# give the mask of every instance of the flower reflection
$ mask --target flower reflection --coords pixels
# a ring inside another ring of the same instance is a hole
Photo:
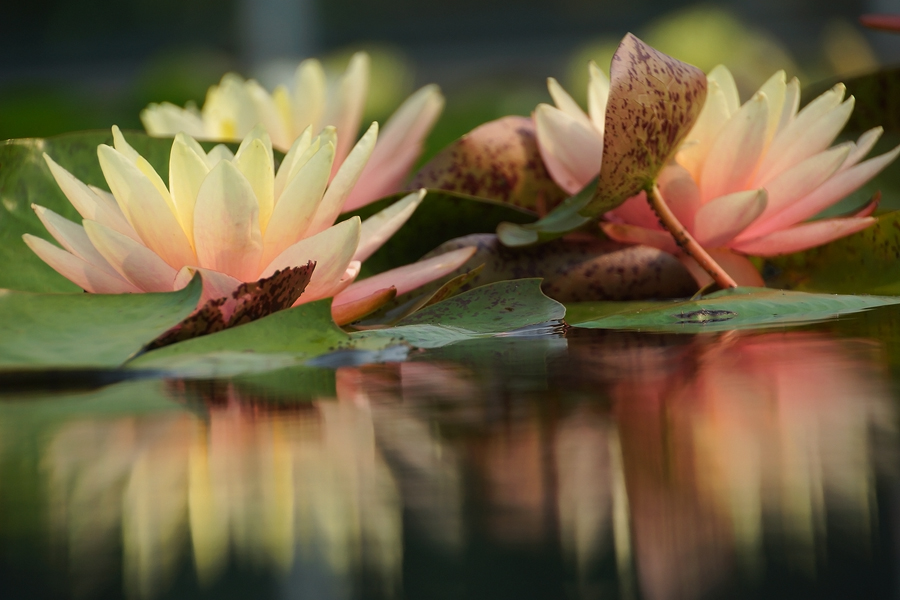
[[[875,426],[892,422],[888,393],[873,360],[876,348],[864,342],[840,341],[813,334],[790,333],[719,338],[716,343],[702,345],[692,357],[693,365],[674,372],[640,369],[614,386],[615,410],[622,447],[638,582],[648,598],[696,598],[737,573],[751,576],[764,565],[764,538],[779,545],[790,568],[814,574],[818,558],[825,550],[826,516],[836,517],[855,545],[867,546],[875,506],[870,435]]]
[[[227,383],[206,394],[213,402],[206,420],[182,413],[150,418],[72,423],[58,432],[46,454],[54,530],[65,543],[76,574],[101,576],[115,566],[116,536],[121,535],[125,587],[130,596],[147,599],[169,588],[181,560],[192,553],[198,581],[205,587],[215,582],[233,560],[242,568],[285,573],[299,562],[323,566],[323,577],[345,593],[352,589],[354,576],[363,569],[388,596],[397,583],[402,555],[399,499],[395,482],[375,444],[371,415],[365,407],[352,402],[319,401],[300,410],[274,411],[240,403],[236,389]]]

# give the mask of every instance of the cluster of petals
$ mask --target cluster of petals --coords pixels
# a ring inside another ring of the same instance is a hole
[[[183,132],[198,140],[241,142],[259,123],[266,129],[276,150],[287,151],[309,126],[314,134],[329,126],[335,127],[339,135],[335,153],[333,176],[346,159],[361,124],[367,95],[370,69],[368,55],[361,52],[353,56],[345,73],[335,85],[330,85],[320,61],[313,59],[304,60],[296,69],[292,90],[280,85],[271,94],[254,80],[245,80],[235,73],[227,73],[218,85],[210,87],[202,110],[191,104],[183,108],[167,102],[149,105],[140,115],[148,134],[158,136],[172,136]],[[357,186],[351,192],[344,208],[352,210],[398,190],[423,148],[424,141],[443,109],[444,99],[437,85],[427,85],[410,96],[388,120]]]
[[[898,156],[900,148],[863,161],[883,133],[880,127],[866,132],[856,141],[831,145],[850,117],[855,99],[844,99],[845,88],[840,83],[799,110],[800,87],[796,77],[787,83],[783,70],[774,75],[742,106],[732,75],[721,65],[708,73],[708,96],[700,116],[673,161],[662,170],[657,181],[661,195],[685,228],[740,284],[762,285],[760,275],[745,256],[772,256],[805,250],[863,230],[874,222],[871,203],[851,217],[810,220],[869,181]],[[600,71],[591,65],[592,82],[589,91],[589,118],[554,80],[549,85],[557,107],[541,106],[534,112],[539,146],[551,176],[565,189],[574,194],[600,172],[603,141],[603,119],[609,86]],[[664,231],[642,192],[606,215],[605,233],[618,241],[650,245],[678,255],[700,282],[709,281],[693,260],[682,255],[670,234]]]
[[[329,127],[313,139],[309,129],[295,141],[276,174],[269,136],[261,127],[251,131],[234,154],[222,144],[207,152],[189,135],[177,134],[170,155],[168,188],[147,160],[140,156],[125,140],[118,128],[113,128],[114,146],[98,146],[99,163],[111,193],[83,183],[44,154],[53,177],[83,219],[81,226],[42,206],[32,207],[61,248],[41,238],[26,234],[23,239],[44,262],[90,293],[164,292],[182,288],[199,271],[204,279],[203,301],[228,295],[240,284],[271,276],[279,270],[316,263],[311,280],[297,304],[334,296],[333,312],[367,304],[366,300],[409,291],[453,270],[471,256],[472,248],[394,269],[354,283],[362,262],[383,244],[410,216],[424,197],[424,191],[412,193],[363,222],[357,216],[335,223],[377,140],[377,124],[373,124],[346,158],[334,177],[330,178],[336,145],[335,129]]]

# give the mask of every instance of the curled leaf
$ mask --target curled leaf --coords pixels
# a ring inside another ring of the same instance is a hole
[[[305,266],[289,268],[276,272],[271,276],[258,281],[241,284],[230,296],[210,300],[192,314],[148,344],[143,350],[148,351],[179,342],[213,333],[256,320],[292,306],[300,296],[308,284],[316,263],[310,260]]]
[[[705,101],[707,88],[706,75],[699,69],[677,60],[652,48],[633,35],[628,33],[623,39],[613,57],[610,70],[610,89],[605,121],[603,154],[600,175],[592,196],[588,199],[589,190],[584,190],[535,223],[524,226],[503,224],[497,232],[506,245],[523,246],[548,240],[580,227],[587,221],[616,207],[642,190],[650,189],[663,166],[671,159],[699,116]]]
[[[501,202],[542,214],[561,203],[566,196],[565,192],[554,183],[543,164],[538,150],[533,120],[525,117],[508,116],[481,125],[448,146],[423,167],[408,185],[410,189],[425,188],[443,190]]]
[[[523,249],[510,249],[503,245],[496,236],[488,234],[475,234],[447,241],[432,252],[437,254],[466,246],[477,246],[474,256],[455,273],[464,273],[479,265],[484,265],[483,270],[462,287],[462,291],[501,280],[534,277],[543,277],[542,289],[548,296],[562,302],[597,300],[631,300],[691,296],[696,290],[696,285],[688,272],[678,260],[668,253],[645,246],[626,245],[596,238],[556,240],[538,247]],[[431,286],[441,285],[438,281]]]

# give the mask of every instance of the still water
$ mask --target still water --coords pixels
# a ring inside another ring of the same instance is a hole
[[[900,309],[883,309],[837,321],[799,328],[686,336],[571,330],[566,335],[482,340],[411,355],[406,362],[331,369],[298,369],[225,381],[138,379],[95,388],[43,390],[0,384],[0,598],[147,599],[377,599],[537,599],[900,598],[900,439],[897,432],[900,371]]]

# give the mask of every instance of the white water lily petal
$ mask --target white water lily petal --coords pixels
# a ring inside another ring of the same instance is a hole
[[[211,149],[207,154],[206,161],[208,168],[211,169],[217,165],[221,160],[230,161],[234,160],[234,154],[228,147],[223,144],[218,144]]]
[[[765,139],[765,146],[769,145],[777,132],[782,116],[786,93],[786,77],[785,73],[782,69],[768,79],[758,91],[766,95],[768,102],[768,121]]]
[[[718,65],[711,70],[707,76],[708,81],[715,83],[718,88],[723,93],[729,117],[738,112],[741,106],[739,95],[735,81],[730,71],[722,65]]]
[[[366,260],[400,229],[421,203],[426,194],[426,190],[422,189],[417,192],[411,193],[362,222],[359,245],[353,259],[361,262]]]
[[[169,178],[170,186],[170,192],[180,223],[192,247],[194,243],[193,236],[194,209],[198,192],[209,171],[205,158],[205,154],[199,155],[190,143],[191,138],[183,134],[178,134],[174,140],[170,154]]]
[[[627,200],[621,205],[607,214],[609,220],[619,222],[624,222],[641,227],[661,230],[658,217],[649,204],[646,197],[646,193],[642,191]]]
[[[101,269],[45,240],[26,233],[22,238],[32,251],[46,263],[60,274],[88,292],[95,293],[134,293],[142,291],[120,277],[112,275]]]
[[[130,161],[123,155],[109,146],[101,145],[98,149],[99,162],[104,175],[121,210],[144,244],[159,255],[172,267],[177,269],[197,261],[190,243],[177,218],[152,182]]]
[[[757,93],[726,123],[712,145],[702,171],[700,185],[703,202],[744,189],[756,170],[757,164],[764,149],[768,120],[768,100],[764,94]]]
[[[271,148],[261,139],[254,139],[246,147],[242,147],[236,155],[233,163],[244,176],[250,184],[258,203],[259,212],[258,217],[261,230],[264,233],[272,215],[274,207],[274,166]]]
[[[598,67],[592,60],[589,64],[589,72],[590,80],[588,88],[588,114],[596,130],[602,136],[605,130],[605,117],[609,94],[610,84],[608,77]]]
[[[411,146],[404,146],[385,163],[379,169],[371,158],[359,178],[344,202],[341,212],[345,213],[354,211],[394,192],[401,188],[403,182],[421,152],[421,147]],[[378,152],[378,143],[374,152]]]
[[[214,270],[191,266],[186,266],[177,273],[173,286],[175,290],[182,289],[191,281],[196,273],[200,273],[203,286],[203,290],[197,306],[201,306],[208,301],[230,296],[242,282],[226,274]]]
[[[686,227],[689,231],[693,231],[695,215],[702,205],[700,190],[689,171],[677,164],[670,164],[663,168],[657,179],[657,186],[662,197],[681,224]],[[640,225],[651,225],[655,228],[659,228],[657,215],[650,208],[644,196],[641,200],[645,208],[641,217],[625,219],[629,222]]]
[[[148,134],[154,136],[168,136],[182,132],[194,138],[205,139],[206,133],[204,122],[197,111],[179,107],[169,102],[163,102],[158,104],[149,104],[140,114],[140,118]]]
[[[326,76],[321,64],[317,59],[307,59],[300,64],[295,73],[292,109],[294,136],[299,135],[309,126],[315,133],[319,131],[325,111],[326,91]]]
[[[776,132],[776,135],[786,128],[798,114],[800,98],[800,84],[796,76],[787,83],[785,90],[785,99],[782,108],[782,112]]]
[[[309,228],[309,234],[316,234],[331,226],[341,211],[345,201],[350,192],[357,182],[374,148],[378,134],[378,124],[373,122],[371,126],[346,158],[331,181],[326,191],[319,208]],[[337,154],[334,161],[338,160]]]
[[[830,119],[838,118],[847,110],[846,106],[841,109],[845,88],[842,84],[838,84],[828,91],[822,94],[807,105],[782,129],[777,134],[769,147],[766,155],[761,162],[755,181],[762,184],[796,162],[789,162],[790,156],[803,154],[802,150],[808,143],[806,136],[815,131],[816,124],[835,111],[840,111]],[[830,141],[820,148],[827,147]]]
[[[865,229],[875,223],[875,218],[870,217],[862,218],[842,218],[828,219],[806,223],[777,231],[765,236],[735,245],[735,249],[751,255],[767,257],[798,252],[822,245]]]
[[[600,172],[603,152],[603,143],[596,131],[590,123],[586,124],[581,120],[574,118],[555,107],[542,103],[535,110],[534,117],[540,154],[552,178],[566,191],[571,194],[577,193]]]
[[[312,236],[301,240],[289,247],[272,261],[263,271],[259,277],[268,277],[278,270],[298,265],[304,265],[311,260],[317,263],[310,282],[299,301],[303,303],[331,296],[340,286],[340,282],[344,277],[359,244],[361,224],[359,217],[353,217]]]
[[[255,80],[248,80],[245,87],[255,106],[258,117],[259,127],[268,132],[267,138],[271,137],[271,144],[282,150],[289,149],[293,140],[293,135],[289,128],[290,124],[283,119],[282,114],[271,95]]]
[[[824,151],[805,160],[771,180],[766,186],[769,196],[769,200],[764,219],[776,214],[801,199],[826,182],[831,176],[835,174],[844,162],[850,151],[850,146],[837,146],[829,150]]]
[[[623,243],[643,245],[656,248],[675,255],[679,252],[679,248],[673,237],[666,231],[648,228],[622,223],[601,223],[601,229],[610,239]]]
[[[578,121],[588,128],[592,127],[592,123],[589,118],[578,104],[553,77],[548,77],[547,82],[548,90],[557,108],[569,116]]]
[[[745,257],[725,249],[713,248],[708,250],[709,255],[732,277],[739,286],[764,287],[765,283],[753,263]],[[714,282],[706,271],[692,258],[681,253],[677,257],[688,270],[700,287],[708,286]]]
[[[712,145],[724,125],[730,117],[728,99],[715,80],[710,80],[708,84],[707,97],[703,108],[697,120],[677,153],[677,162],[690,172],[691,176],[697,181],[701,179],[702,170]]]
[[[32,208],[47,230],[67,251],[91,264],[112,275],[116,275],[116,271],[97,250],[91,242],[83,227],[61,216],[53,211],[32,203]]]
[[[262,238],[259,225],[259,210],[257,201],[250,183],[232,163],[222,161],[212,169],[199,190],[195,210],[194,235],[199,265],[222,272],[243,281],[256,280],[262,251]]]
[[[120,275],[144,292],[161,292],[172,291],[177,271],[170,266],[156,254],[145,246],[97,222],[85,220],[84,229],[92,244],[97,250]]]
[[[326,123],[336,126],[338,137],[336,148],[336,167],[342,164],[353,146],[353,141],[359,131],[368,90],[369,82],[370,60],[368,55],[363,52],[357,52],[351,58],[345,74],[340,81],[337,102],[332,105],[336,108],[336,112],[326,116]]]
[[[295,141],[281,163],[275,177],[273,193],[274,193],[274,202],[277,203],[292,170],[293,165],[296,160],[306,152],[310,145],[312,139],[311,132],[311,128],[307,127],[299,137]]]
[[[845,170],[859,163],[871,150],[880,138],[883,132],[883,127],[876,127],[867,131],[861,135],[845,161],[841,166],[841,170]]]
[[[846,170],[839,172],[812,192],[768,219],[753,231],[753,235],[763,235],[792,226],[814,216],[845,197],[877,175],[900,155],[900,145],[891,151],[863,162]]]
[[[330,173],[335,151],[334,146],[329,143],[323,147],[302,167],[297,175],[289,181],[273,211],[269,225],[264,234],[264,248],[260,264],[264,266],[291,245],[306,236],[312,222],[320,206]]]
[[[223,77],[218,86],[214,86],[209,89],[202,111],[202,115],[210,136],[216,139],[230,141],[240,141],[258,122],[256,107],[245,86],[243,78],[233,73],[228,73]]]
[[[128,222],[112,195],[105,191],[100,191],[87,186],[55,162],[45,153],[43,156],[56,182],[64,194],[83,218],[98,221],[136,240],[141,239]]]
[[[341,305],[361,299],[387,287],[395,287],[398,295],[404,294],[425,284],[445,276],[457,270],[473,256],[477,249],[476,247],[465,247],[433,257],[386,271],[354,283],[341,293],[335,296],[334,305]]]
[[[713,248],[727,245],[735,236],[745,229],[762,214],[766,207],[767,195],[764,189],[737,192],[714,199],[706,203],[697,211],[694,221],[694,236],[699,244],[706,248]]]
[[[140,154],[126,141],[119,127],[114,124],[111,129],[113,137],[113,145],[115,149],[127,158],[134,164],[140,158]]]

